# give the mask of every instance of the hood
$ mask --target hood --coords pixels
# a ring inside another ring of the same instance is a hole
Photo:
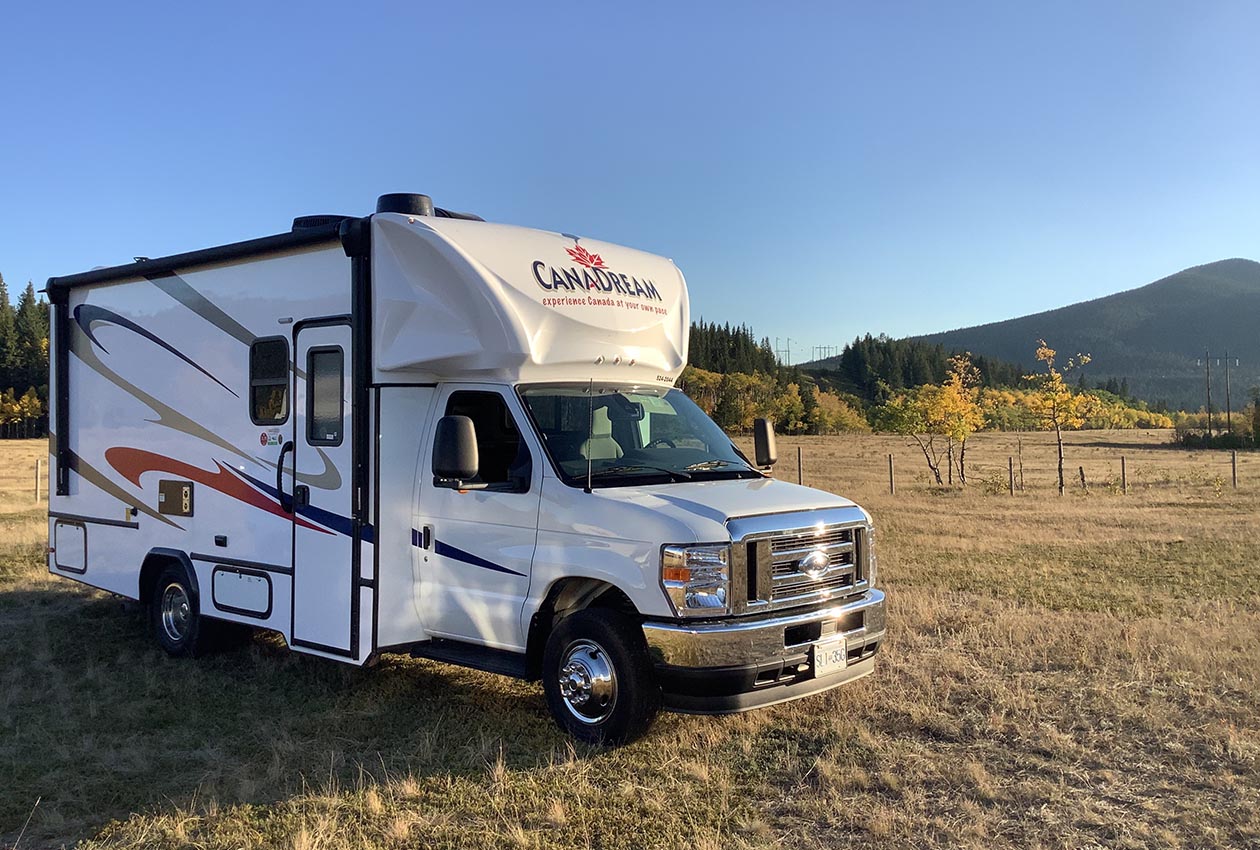
[[[718,542],[730,539],[725,523],[731,518],[855,506],[852,501],[828,492],[773,479],[690,482],[595,489],[590,495],[550,477],[544,485],[545,516],[554,530],[579,532],[592,535],[664,543]]]

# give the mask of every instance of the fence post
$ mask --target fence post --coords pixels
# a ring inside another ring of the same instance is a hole
[[[798,484],[803,485],[803,447],[798,445],[797,450],[798,476]]]
[[[1084,471],[1083,466],[1078,467],[1078,468],[1081,485],[1084,491],[1088,492],[1087,488],[1086,479]]]
[[[1015,490],[1014,467],[1014,458],[1008,455],[1008,486],[1009,494],[1013,497]]]
[[[1121,459],[1121,482],[1122,494],[1127,495],[1127,475],[1126,458],[1122,454]]]
[[[1237,481],[1237,450],[1231,450],[1231,468],[1233,489],[1237,489],[1238,484]]]
[[[42,458],[37,458],[35,463],[34,492],[35,500],[38,504],[40,497],[40,484],[41,472]]]
[[[953,481],[953,448],[951,443],[947,450],[947,484],[952,487]]]
[[[888,478],[890,495],[895,495],[894,466],[893,454],[888,454]]]

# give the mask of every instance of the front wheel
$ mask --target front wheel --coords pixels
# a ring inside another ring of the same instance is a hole
[[[543,657],[543,684],[549,708],[558,725],[579,740],[592,744],[619,745],[636,740],[647,731],[660,707],[661,698],[641,631],[630,617],[610,609],[585,609],[562,619],[548,638]]]

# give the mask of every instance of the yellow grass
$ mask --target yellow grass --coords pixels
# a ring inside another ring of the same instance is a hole
[[[0,443],[0,508],[6,543],[0,574],[0,846],[12,846],[29,815],[22,849],[84,842],[87,847],[327,848],[446,847],[1030,847],[1243,847],[1260,845],[1260,534],[1260,456],[1240,456],[1238,491],[1230,486],[1229,453],[1187,454],[1167,447],[1167,432],[1071,434],[1068,467],[1084,466],[1090,491],[1054,492],[1054,448],[1045,435],[1023,435],[1024,491],[1006,495],[1007,457],[1016,453],[1015,436],[980,435],[969,449],[970,485],[963,491],[927,487],[922,455],[899,439],[875,436],[781,439],[778,477],[795,480],[796,445],[804,447],[806,483],[852,496],[874,513],[891,629],[874,676],[822,696],[730,718],[663,716],[650,736],[633,746],[608,752],[573,746],[550,724],[538,686],[395,656],[366,671],[293,655],[267,636],[197,663],[166,659],[145,635],[141,616],[110,597],[46,575],[37,561],[43,526],[29,499],[30,469],[43,444]],[[887,456],[895,454],[898,495],[887,493]],[[1119,494],[1120,455],[1127,457],[1129,495]]]

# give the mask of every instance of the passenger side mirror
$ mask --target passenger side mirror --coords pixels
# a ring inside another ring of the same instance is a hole
[[[467,481],[477,476],[479,468],[479,459],[474,422],[467,416],[450,415],[441,417],[437,424],[434,441],[432,469],[438,485],[465,490]]]
[[[755,464],[762,468],[773,466],[777,460],[777,451],[772,423],[767,418],[756,418],[754,424]]]

